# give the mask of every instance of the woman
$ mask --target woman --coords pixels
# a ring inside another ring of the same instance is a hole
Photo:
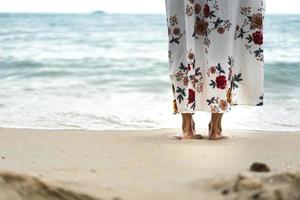
[[[186,139],[203,138],[195,133],[195,124],[193,118],[193,114],[197,111],[203,111],[211,113],[211,119],[208,126],[209,134],[208,138],[213,140],[225,138],[222,134],[222,130],[221,123],[223,114],[231,110],[231,106],[238,105],[263,106],[263,100],[264,56],[263,47],[263,24],[265,12],[265,4],[264,0],[166,0],[166,4],[169,44],[169,69],[172,86],[174,114],[181,113],[182,117],[182,134],[175,137],[179,139]]]

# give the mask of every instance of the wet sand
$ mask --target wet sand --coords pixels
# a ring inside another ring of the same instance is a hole
[[[67,200],[72,199],[120,199],[137,200],[170,199],[174,200],[215,199],[287,199],[300,198],[299,190],[300,186],[300,134],[296,132],[274,132],[231,130],[223,130],[230,139],[217,141],[201,140],[189,140],[179,141],[168,139],[172,135],[178,133],[179,129],[171,129],[124,131],[55,130],[10,129],[0,128],[0,200],[9,199],[19,200],[24,199],[38,200],[47,199]],[[264,173],[250,172],[249,167],[254,162],[261,162],[270,166],[271,172]],[[199,130],[198,133],[205,134],[206,130]]]

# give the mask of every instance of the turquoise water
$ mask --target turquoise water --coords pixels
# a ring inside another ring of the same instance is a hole
[[[170,84],[168,75],[167,52],[168,42],[165,15],[130,15],[112,14],[108,15],[32,14],[0,14],[0,127],[60,128],[115,129],[141,129],[179,127],[180,117],[172,114]],[[300,38],[298,37],[300,29],[300,15],[270,15],[266,17],[265,32],[265,105],[261,108],[241,106],[233,109],[231,113],[226,114],[223,125],[229,128],[275,130],[300,130],[300,88]],[[204,123],[198,123],[198,127],[205,127],[209,117],[209,113],[199,113],[196,117]]]

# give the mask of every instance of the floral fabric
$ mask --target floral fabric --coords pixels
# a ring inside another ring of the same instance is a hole
[[[174,113],[193,113],[196,111],[202,111],[214,113],[222,113],[230,111],[232,105],[242,105],[263,106],[263,100],[264,58],[263,43],[263,25],[265,13],[265,4],[264,0],[166,0],[166,5],[169,45],[169,73],[172,85],[173,101]]]

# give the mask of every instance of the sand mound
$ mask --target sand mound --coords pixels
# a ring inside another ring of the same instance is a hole
[[[0,171],[0,200],[59,200],[99,200],[99,199],[91,197],[87,195],[76,192],[62,188],[49,185],[34,177],[7,172],[1,173]]]
[[[210,182],[210,186],[215,190],[219,191],[220,195],[224,196],[224,199],[229,200],[251,200],[255,199],[260,200],[300,200],[300,171],[298,172],[289,172],[277,174],[270,175],[266,174],[261,174],[246,172],[248,173],[240,173],[236,178],[227,180],[215,179]]]

